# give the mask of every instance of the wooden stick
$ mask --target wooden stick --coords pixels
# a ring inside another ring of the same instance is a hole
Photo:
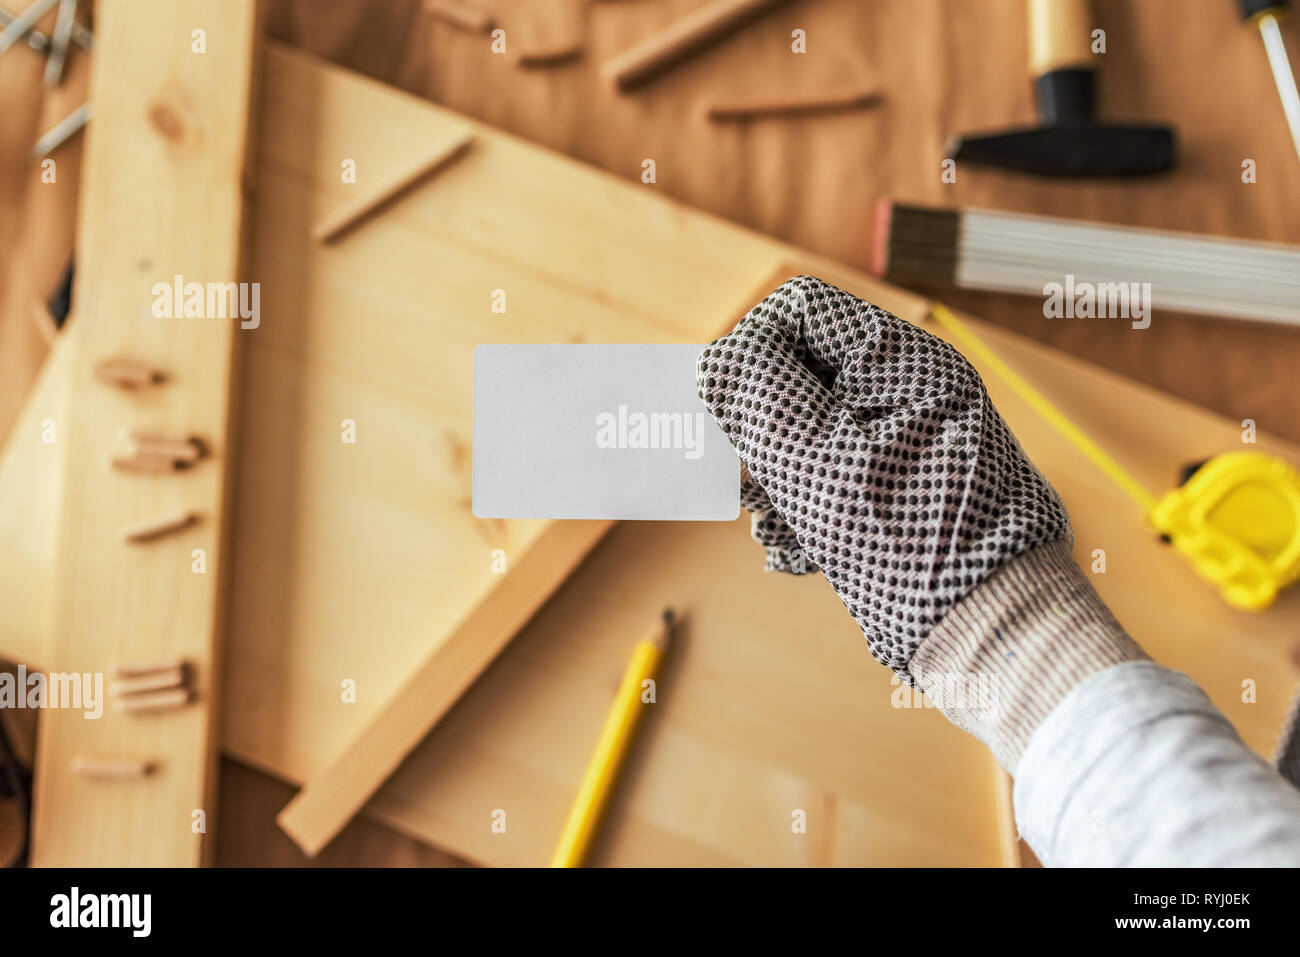
[[[162,473],[170,473],[176,471],[185,466],[186,462],[168,454],[141,450],[136,450],[129,454],[115,456],[110,460],[113,468],[124,471]]]
[[[626,91],[666,71],[685,59],[739,29],[749,22],[783,4],[789,0],[715,0],[607,62],[601,72],[621,90]]]
[[[113,685],[113,694],[123,696],[136,695],[146,692],[168,690],[183,685],[185,680],[183,668],[178,665],[165,670],[117,681]]]
[[[102,756],[79,756],[72,759],[70,766],[73,773],[83,776],[101,778],[123,778],[144,777],[151,773],[154,768],[154,763],[146,759]]]
[[[166,658],[168,659],[121,662],[114,665],[114,674],[118,679],[130,678],[178,669],[184,670],[184,662],[178,658]]]
[[[712,103],[706,106],[706,116],[713,121],[742,120],[775,116],[788,116],[866,108],[876,105],[883,98],[879,89],[859,89],[842,91],[830,91],[770,97],[751,101]]]
[[[527,49],[519,53],[517,62],[519,66],[527,68],[547,67],[567,62],[576,59],[581,55],[583,47],[580,42],[565,43],[551,47],[540,47],[533,49]]]
[[[133,389],[159,383],[163,378],[162,373],[144,362],[124,357],[114,357],[103,360],[94,366],[94,375],[102,381],[120,388]]]
[[[312,230],[313,239],[318,242],[329,242],[363,218],[423,178],[439,170],[460,155],[475,138],[471,132],[461,132],[452,138],[438,144],[398,176],[369,193],[350,202],[321,221]]]
[[[120,697],[117,701],[117,710],[132,713],[172,710],[185,706],[191,699],[189,690],[185,688],[176,688],[168,690],[142,693]]]
[[[469,32],[485,34],[490,32],[494,24],[491,14],[480,8],[449,0],[424,0],[424,8],[430,15],[447,23]]]
[[[149,541],[186,528],[194,524],[197,520],[197,516],[191,512],[179,512],[122,529],[121,536],[124,541],[134,543]]]
[[[142,430],[132,430],[128,436],[136,443],[138,452],[146,454],[165,455],[186,463],[193,463],[201,457],[202,447],[192,436],[176,433]]]

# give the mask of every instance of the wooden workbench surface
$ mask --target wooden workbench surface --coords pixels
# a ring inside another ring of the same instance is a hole
[[[1183,149],[1179,170],[1161,180],[1094,185],[1046,182],[995,172],[962,171],[955,185],[940,182],[939,157],[950,133],[1027,123],[1035,115],[1026,64],[1022,0],[802,0],[630,97],[614,95],[597,76],[599,62],[699,4],[700,0],[640,0],[594,5],[585,15],[587,55],[569,66],[526,72],[490,55],[485,41],[429,19],[416,0],[271,0],[270,34],[344,65],[635,180],[646,157],[656,159],[659,189],[693,205],[853,265],[868,262],[868,215],[881,196],[945,205],[973,205],[1300,243],[1300,162],[1292,151],[1258,36],[1236,22],[1232,3],[1170,0],[1093,0],[1097,24],[1107,30],[1108,48],[1101,80],[1102,113],[1109,118],[1165,120],[1177,126]],[[1106,322],[1043,320],[1038,302],[993,294],[948,293],[947,300],[989,320],[1237,419],[1249,417],[1276,435],[1300,440],[1300,402],[1291,386],[1300,350],[1295,330],[1168,314],[1142,332]],[[717,128],[700,115],[705,98],[791,87],[809,89],[830,81],[877,81],[887,98],[875,112]],[[286,840],[269,827],[248,841],[222,840],[223,861],[253,861],[248,851]],[[222,796],[228,807],[242,793],[254,804],[262,788],[281,787],[247,772]],[[355,861],[356,831],[375,825],[359,821],[332,848],[331,861]],[[790,30],[807,30],[809,54],[790,54]],[[1242,184],[1239,167],[1246,157],[1257,163],[1258,183]],[[491,4],[510,31],[513,1]],[[1297,43],[1296,19],[1283,29]],[[554,0],[575,9],[581,0]]]
[[[1102,112],[1107,118],[1165,120],[1177,126],[1185,149],[1179,170],[1163,180],[1090,186],[1036,181],[1004,174],[961,170],[956,185],[940,182],[939,164],[945,139],[956,131],[998,128],[1032,120],[1021,0],[874,0],[801,0],[632,96],[617,96],[596,76],[599,63],[692,8],[701,0],[638,0],[594,5],[584,13],[587,56],[567,66],[528,72],[489,52],[487,41],[428,19],[415,0],[271,0],[271,35],[636,181],[646,157],[656,160],[658,191],[857,267],[866,264],[869,215],[880,196],[947,205],[978,205],[1300,243],[1300,164],[1290,146],[1258,37],[1239,25],[1227,1],[1198,3],[1192,17],[1178,0],[1096,2],[1097,24],[1107,30],[1109,48],[1102,74]],[[1300,440],[1293,381],[1297,350],[1294,330],[1161,314],[1146,332],[1096,321],[1048,322],[1036,301],[955,293],[945,299],[976,314],[1235,418],[1251,417],[1272,434]],[[875,112],[732,127],[713,127],[701,115],[705,98],[862,81],[878,82],[887,98]],[[223,863],[258,863],[267,852],[263,834],[227,831],[218,850]],[[222,799],[229,818],[240,819],[240,793],[263,819],[273,802],[259,804],[257,776],[245,772],[226,784]],[[528,36],[519,0],[492,4],[512,38]],[[808,55],[790,54],[790,31],[808,31]],[[1258,184],[1242,184],[1239,166],[1248,157],[1258,164]],[[348,854],[347,836],[335,846],[335,862],[378,861]],[[1298,31],[1294,21],[1283,27],[1294,50]],[[422,859],[407,852],[393,851],[393,861]]]
[[[645,157],[657,160],[657,189],[698,207],[857,267],[866,265],[871,206],[881,196],[947,205],[973,205],[1300,243],[1300,173],[1258,36],[1238,23],[1230,1],[1094,0],[1095,21],[1108,32],[1101,84],[1101,112],[1106,118],[1164,120],[1178,127],[1183,158],[1176,172],[1157,180],[1080,185],[963,169],[954,185],[940,182],[939,158],[950,133],[1027,123],[1035,116],[1026,63],[1023,0],[798,0],[639,92],[619,97],[598,76],[599,63],[698,5],[702,0],[627,0],[587,5],[580,0],[548,0],[547,7],[571,9],[586,38],[583,58],[548,70],[523,70],[489,51],[487,41],[429,18],[418,0],[270,0],[270,35],[623,176],[637,180]],[[1300,352],[1294,330],[1164,313],[1142,333],[1102,321],[1044,321],[1037,301],[969,293],[947,297],[957,306],[1233,418],[1250,417],[1271,433],[1300,441],[1300,400],[1289,386]],[[85,58],[73,57],[68,93],[40,96],[39,63],[27,50],[14,50],[0,62],[0,102],[8,118],[0,142],[0,238],[6,295],[0,306],[0,434],[6,433],[43,352],[18,286],[56,282],[70,249],[79,143],[68,146],[58,185],[38,185],[22,153],[39,132],[76,105],[84,79]],[[879,83],[886,101],[871,113],[715,127],[700,114],[706,98],[864,80]],[[527,41],[526,0],[479,0],[496,11],[511,37]],[[790,32],[797,27],[808,34],[808,54],[790,53]],[[1300,48],[1300,19],[1282,25],[1293,50]],[[1256,161],[1257,184],[1241,183],[1241,162]]]

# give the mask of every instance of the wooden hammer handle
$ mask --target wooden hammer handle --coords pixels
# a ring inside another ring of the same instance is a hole
[[[1032,76],[1039,77],[1054,70],[1073,68],[1089,68],[1094,64],[1091,49],[1091,32],[1095,25],[1086,0],[1028,0],[1029,62]]]

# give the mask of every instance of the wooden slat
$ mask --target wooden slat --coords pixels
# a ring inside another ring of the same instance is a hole
[[[65,453],[49,667],[53,670],[103,674],[114,659],[177,656],[192,664],[197,703],[181,710],[147,715],[120,714],[107,707],[97,721],[71,709],[46,711],[38,744],[32,861],[39,865],[196,865],[210,852],[215,816],[214,783],[230,478],[233,472],[231,421],[239,319],[153,317],[153,285],[182,274],[189,282],[239,281],[251,102],[261,25],[255,0],[180,0],[162,6],[145,0],[106,0],[99,4],[91,95],[98,114],[88,133],[77,257],[77,338],[68,371],[68,406],[58,426]],[[112,471],[107,464],[125,428],[173,428],[204,437],[212,459],[180,476],[162,479]],[[114,355],[137,356],[163,370],[167,381],[138,393],[113,389],[93,377],[95,363]],[[139,755],[157,770],[139,780],[103,782],[74,774],[73,756],[103,753]],[[123,527],[177,509],[198,516],[189,528],[145,544],[126,544],[117,535]],[[206,550],[206,572],[192,571],[193,549]],[[206,835],[192,826],[197,810],[206,813]],[[194,30],[205,30],[205,52],[196,51]]]

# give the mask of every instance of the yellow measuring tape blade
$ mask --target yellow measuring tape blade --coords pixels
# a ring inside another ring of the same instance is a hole
[[[993,372],[1039,413],[1057,431],[1118,485],[1142,507],[1144,514],[1150,513],[1157,503],[1157,499],[1117,462],[989,348],[969,327],[940,303],[930,303],[930,313],[961,345],[968,356],[976,358],[983,367]]]

